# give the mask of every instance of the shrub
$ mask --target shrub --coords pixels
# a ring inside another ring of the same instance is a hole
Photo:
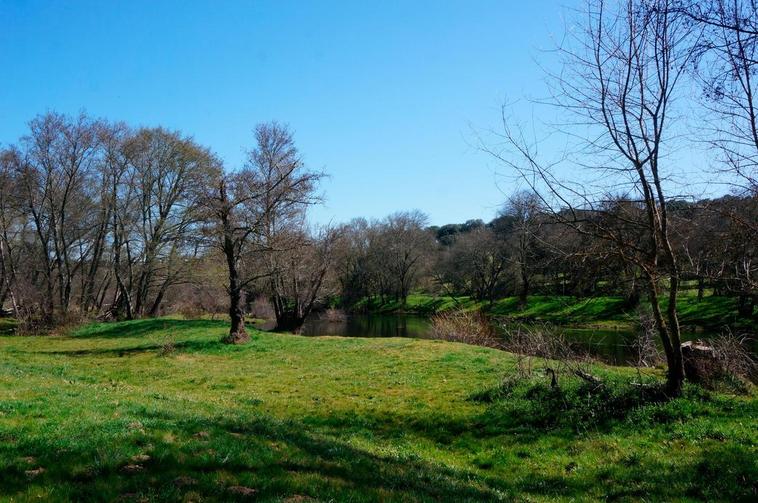
[[[485,315],[479,312],[461,311],[452,311],[435,314],[431,319],[432,327],[432,332],[435,338],[474,345],[499,348],[503,342],[496,337],[495,329]]]
[[[749,347],[751,339],[746,336],[738,336],[729,331],[719,337],[714,339],[710,342],[715,358],[720,364],[725,374],[735,377],[747,379],[755,383],[758,379],[758,365]]]

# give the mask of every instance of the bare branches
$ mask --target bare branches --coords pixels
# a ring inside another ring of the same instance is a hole
[[[678,393],[684,376],[676,302],[679,280],[677,256],[671,243],[670,218],[665,184],[669,175],[662,163],[672,127],[671,108],[677,97],[678,86],[696,55],[695,49],[703,29],[686,21],[669,0],[633,1],[610,5],[600,0],[588,2],[580,26],[568,45],[558,49],[563,59],[563,72],[553,76],[553,106],[576,118],[573,124],[582,124],[590,140],[573,155],[584,159],[576,164],[605,173],[606,190],[594,194],[581,184],[563,182],[554,175],[554,164],[545,164],[539,159],[536,146],[527,140],[523,132],[505,121],[502,136],[509,149],[495,156],[509,167],[535,192],[555,221],[568,226],[578,233],[604,240],[615,247],[616,255],[630,265],[639,269],[645,277],[656,326],[666,352],[669,369],[669,386],[672,393]],[[668,278],[666,314],[662,312],[659,295],[663,276]],[[613,194],[607,190],[616,187],[622,180],[628,183],[627,190]]]

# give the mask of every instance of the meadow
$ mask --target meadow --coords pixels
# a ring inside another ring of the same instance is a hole
[[[0,336],[0,500],[7,501],[447,501],[579,501],[603,499],[614,501],[755,501],[758,489],[758,401],[752,388],[745,394],[707,391],[688,384],[682,397],[665,402],[630,383],[640,378],[634,369],[596,365],[591,370],[609,384],[600,392],[562,375],[558,391],[538,371],[531,379],[514,380],[516,356],[492,349],[433,340],[308,337],[252,331],[252,342],[234,347],[218,342],[228,329],[226,322],[162,318],[86,326],[57,336]],[[657,370],[641,378],[657,380]]]

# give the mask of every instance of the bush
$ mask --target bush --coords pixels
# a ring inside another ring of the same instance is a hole
[[[431,318],[432,332],[435,338],[474,345],[499,348],[503,342],[496,337],[495,329],[487,318],[480,312],[460,311],[438,313]]]
[[[740,336],[728,332],[710,342],[712,348],[716,359],[720,364],[725,374],[735,377],[747,379],[755,383],[758,381],[758,365],[749,347],[750,339],[746,336]]]

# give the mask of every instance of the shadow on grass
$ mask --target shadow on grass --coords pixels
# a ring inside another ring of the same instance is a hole
[[[70,445],[49,437],[6,437],[0,447],[0,457],[17,460],[0,478],[0,497],[14,497],[31,485],[53,490],[60,499],[91,501],[116,500],[127,501],[150,500],[175,501],[184,498],[224,501],[244,499],[242,494],[229,491],[230,487],[241,486],[255,490],[255,500],[276,501],[297,495],[336,501],[510,501],[528,496],[582,498],[603,493],[608,500],[688,498],[710,500],[750,501],[756,490],[756,466],[748,447],[731,444],[706,446],[699,455],[673,468],[667,461],[628,455],[615,464],[586,466],[579,473],[571,463],[546,473],[544,468],[521,470],[521,476],[489,475],[487,460],[479,462],[480,472],[430,463],[412,454],[375,454],[342,440],[350,433],[335,423],[318,425],[296,421],[278,421],[267,417],[246,415],[235,418],[186,416],[137,405],[133,410],[140,422],[120,434]],[[507,444],[521,454],[522,462],[527,463],[539,432],[534,430],[508,437]],[[411,424],[401,421],[410,433],[449,427],[441,424]],[[104,457],[105,441],[120,442],[121,456]],[[34,458],[33,466],[43,466],[46,470],[30,480],[24,459]],[[369,435],[382,428],[384,418],[368,417]],[[346,426],[355,423],[346,418]]]
[[[221,329],[229,326],[224,320],[190,320],[159,318],[137,320],[120,322],[104,323],[89,325],[73,333],[70,337],[80,339],[103,338],[133,338],[168,331],[181,331],[207,329]]]
[[[4,472],[0,487],[0,495],[9,497],[22,491],[31,483],[22,459],[31,457],[46,470],[34,478],[34,485],[52,488],[65,499],[93,501],[122,499],[181,500],[187,492],[213,500],[226,501],[244,498],[238,493],[229,492],[228,487],[242,486],[254,489],[257,500],[275,500],[296,494],[340,501],[399,501],[492,501],[501,499],[508,489],[503,481],[494,480],[486,481],[472,473],[426,462],[412,456],[379,455],[371,453],[329,436],[314,434],[298,423],[275,421],[261,417],[244,420],[228,420],[223,418],[190,420],[174,415],[145,410],[141,419],[147,425],[129,436],[135,453],[147,451],[150,456],[137,463],[128,457],[112,462],[102,460],[102,447],[93,442],[55,452],[48,449],[54,439],[18,439],[0,445],[0,452],[4,458],[22,460]],[[171,432],[151,431],[150,426],[155,424]]]
[[[588,298],[583,299],[566,296],[532,296],[527,300],[527,305],[522,308],[519,303],[519,299],[513,297],[499,300],[488,309],[490,314],[524,320],[547,320],[559,323],[587,323],[610,320],[624,321],[630,314],[624,307],[623,299],[610,297]]]
[[[164,344],[156,343],[152,344],[124,347],[88,349],[49,351],[36,351],[32,352],[20,351],[18,353],[43,353],[47,355],[78,356],[89,356],[126,357],[148,352],[159,352],[167,349]],[[172,348],[168,350],[169,353],[174,351],[191,352],[209,352],[230,347],[219,340],[190,340],[188,341],[182,341],[172,342]]]

